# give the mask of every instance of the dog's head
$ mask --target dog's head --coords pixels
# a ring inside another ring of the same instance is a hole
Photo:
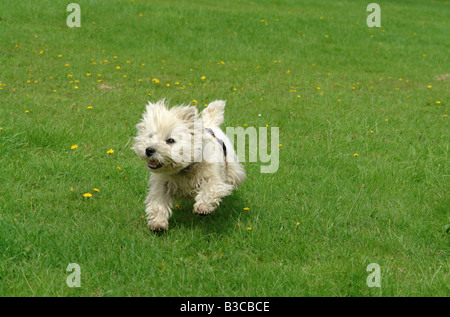
[[[138,156],[147,161],[147,166],[152,172],[159,173],[176,173],[185,168],[195,161],[194,157],[199,150],[195,148],[200,146],[200,154],[201,150],[202,122],[198,115],[197,107],[190,106],[176,106],[169,109],[163,100],[156,103],[148,103],[141,122],[137,124],[137,136],[134,138],[135,142],[132,148]]]

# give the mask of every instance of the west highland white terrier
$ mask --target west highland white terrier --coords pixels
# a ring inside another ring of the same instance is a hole
[[[220,127],[224,120],[225,101],[219,100],[211,102],[200,114],[195,106],[174,106],[169,109],[164,100],[153,103],[148,103],[141,122],[137,124],[138,133],[134,139],[135,143],[132,148],[136,154],[147,162],[147,167],[150,171],[149,190],[148,195],[145,201],[148,226],[152,231],[163,231],[168,229],[174,199],[194,199],[193,212],[200,215],[208,215],[216,209],[223,197],[229,195],[243,183],[246,178],[244,169],[237,156],[229,139]]]

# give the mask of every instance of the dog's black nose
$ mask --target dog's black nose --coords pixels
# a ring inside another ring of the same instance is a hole
[[[156,151],[154,148],[150,147],[148,147],[145,152],[148,157],[151,157]]]

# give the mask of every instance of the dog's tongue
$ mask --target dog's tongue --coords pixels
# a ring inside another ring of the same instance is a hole
[[[151,167],[155,167],[159,165],[159,163],[158,162],[154,160],[150,160],[148,163],[148,165],[153,166]]]

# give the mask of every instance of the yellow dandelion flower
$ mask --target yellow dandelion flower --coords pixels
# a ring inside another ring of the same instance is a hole
[[[92,109],[93,107],[92,106],[88,106],[87,109]]]
[[[436,101],[436,104],[440,104],[441,102],[440,101]]]
[[[93,188],[93,191],[96,192],[100,192],[100,190],[96,188]]]
[[[86,198],[92,197],[92,194],[90,193],[86,193],[82,195]]]
[[[247,227],[247,230],[250,231],[253,229],[251,227]]]
[[[44,52],[43,50],[39,50],[41,51],[38,53],[42,55]]]
[[[71,148],[73,150],[78,148],[78,145],[76,144],[74,145],[72,145]]]
[[[111,149],[107,151],[107,154],[112,154],[115,152],[113,151],[115,150]]]
[[[357,157],[360,155],[358,153],[353,153],[355,154],[352,156]]]
[[[244,206],[243,210],[247,211],[251,209],[249,207],[245,207]]]
[[[29,110],[25,110],[25,113],[29,113]]]
[[[121,167],[120,166],[116,166],[117,169],[120,170],[121,170]]]
[[[204,76],[202,76],[201,79],[204,80],[207,78]]]

